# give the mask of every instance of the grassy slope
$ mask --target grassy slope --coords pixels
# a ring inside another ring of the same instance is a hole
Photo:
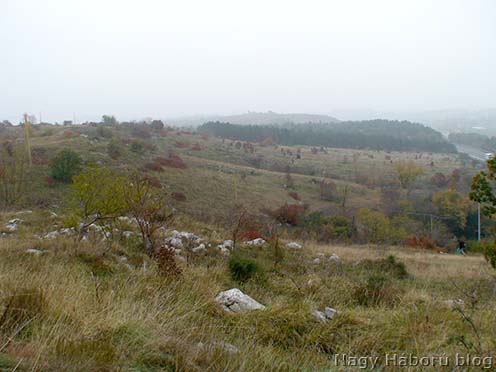
[[[7,311],[8,318],[17,320],[16,327],[3,326],[0,335],[0,369],[23,371],[327,371],[332,367],[332,354],[348,352],[358,356],[397,351],[421,355],[466,352],[456,338],[462,335],[473,341],[477,340],[470,326],[444,304],[444,300],[463,298],[480,334],[484,354],[495,354],[494,279],[482,258],[441,255],[409,249],[366,246],[347,247],[307,244],[302,251],[287,251],[282,265],[274,271],[271,249],[245,249],[244,254],[257,260],[265,269],[265,275],[243,284],[235,283],[229,276],[226,259],[213,252],[197,258],[188,265],[182,264],[183,276],[179,281],[171,281],[159,275],[153,263],[129,243],[115,243],[110,247],[99,242],[77,243],[71,240],[41,241],[34,236],[54,229],[59,220],[52,220],[47,209],[20,216],[25,220],[20,230],[9,238],[0,238],[0,315],[4,313],[13,297],[20,312]],[[165,172],[153,174],[165,182],[169,191],[185,191],[188,201],[177,205],[182,210],[213,217],[223,216],[233,203],[235,186],[238,199],[254,208],[275,207],[291,200],[283,187],[284,173],[274,171],[273,165],[291,164],[278,149],[257,147],[254,155],[264,155],[266,169],[249,168],[249,155],[214,138],[202,142],[203,151],[180,150],[174,146],[175,141],[201,142],[198,136],[174,133],[151,140],[159,146],[155,153],[140,156],[127,152],[117,161],[112,161],[106,153],[107,139],[92,143],[85,137],[63,135],[66,128],[58,128],[53,135],[33,138],[33,146],[46,148],[50,155],[63,146],[76,149],[89,161],[102,160],[116,167],[132,164],[139,166],[155,156],[166,156],[169,150],[179,153],[189,166],[184,170],[166,168]],[[354,182],[354,172],[366,171],[375,175],[380,168],[390,177],[395,162],[409,158],[415,160],[415,154],[371,152],[333,149],[327,154],[312,155],[309,148],[302,148],[302,159],[293,164],[296,190],[313,209],[336,207],[333,203],[319,201],[318,186],[311,181],[326,172],[342,187],[346,184],[352,189],[350,204],[355,208],[379,204],[378,193]],[[218,292],[236,286],[267,306],[267,310],[239,316],[225,314],[212,300]],[[47,166],[36,166],[33,172],[28,204],[47,199],[60,206],[65,186],[45,187],[39,182],[47,172]],[[366,306],[358,301],[368,278],[383,273],[388,281],[378,305]],[[461,164],[452,156],[423,154],[421,159],[428,176],[436,171],[450,172]],[[410,275],[406,280],[377,267],[377,261],[392,253],[405,263]],[[341,269],[316,266],[311,262],[320,253],[341,255],[345,263]],[[335,307],[342,313],[328,324],[320,324],[309,314],[326,306]],[[204,229],[213,243],[225,237],[221,230]],[[221,340],[240,348],[240,353],[232,354],[218,345]],[[35,246],[48,252],[39,257],[26,254],[25,250]],[[468,304],[475,289],[479,301],[473,309]],[[0,215],[0,228],[13,215]],[[43,300],[38,301],[27,295],[40,292]],[[393,164],[384,161],[385,155],[392,156]],[[194,228],[185,226],[198,234],[203,225]],[[120,261],[124,254],[132,267]],[[358,161],[353,163],[353,154],[359,154]],[[342,164],[346,153],[349,163]],[[146,260],[148,269],[142,270]]]
[[[256,211],[265,208],[275,209],[286,202],[294,202],[284,187],[286,166],[290,166],[295,185],[294,189],[312,209],[333,211],[339,208],[339,203],[319,200],[319,183],[322,177],[328,177],[336,182],[339,191],[347,186],[349,190],[347,209],[352,212],[359,208],[380,206],[378,189],[368,188],[363,183],[379,184],[385,179],[394,179],[394,166],[399,161],[412,160],[425,169],[425,180],[437,171],[449,175],[453,169],[461,167],[463,163],[452,155],[369,151],[344,149],[328,149],[326,153],[312,154],[310,147],[300,147],[302,159],[295,159],[296,148],[284,148],[293,152],[293,156],[283,155],[280,148],[255,146],[255,154],[250,154],[216,138],[203,139],[198,135],[182,133],[178,131],[169,132],[166,137],[154,137],[147,141],[156,145],[156,150],[140,156],[125,149],[122,157],[115,161],[111,160],[107,154],[108,139],[102,138],[98,141],[93,141],[77,134],[95,132],[94,128],[77,126],[72,128],[55,128],[49,136],[34,136],[33,147],[45,148],[50,156],[61,147],[69,147],[81,153],[86,161],[103,161],[115,167],[141,166],[157,156],[167,156],[170,151],[180,155],[188,165],[188,169],[165,168],[163,173],[151,173],[163,181],[169,191],[180,191],[186,194],[188,200],[175,206],[181,211],[212,220],[222,218],[232,206],[235,198]],[[28,206],[47,199],[56,200],[61,193],[60,186],[51,189],[43,186],[42,178],[48,173],[47,166],[34,167],[32,182],[33,192],[27,194],[35,197],[28,200]],[[199,143],[202,149],[198,151],[176,148],[177,140],[191,144]],[[113,129],[114,136],[124,139],[130,138],[131,134],[121,129]],[[252,165],[254,158],[263,158],[260,169]],[[65,135],[68,130],[74,133],[72,137]]]
[[[76,244],[71,240],[41,242],[22,231],[14,238],[0,239],[1,314],[14,293],[22,299],[16,306],[28,313],[8,311],[10,317],[17,315],[17,327],[2,328],[0,334],[0,367],[9,369],[18,364],[18,371],[326,371],[332,367],[332,354],[349,352],[355,355],[372,355],[395,351],[425,355],[461,352],[466,351],[454,338],[463,335],[474,340],[470,326],[462,321],[460,315],[443,304],[443,300],[462,298],[469,302],[462,292],[477,289],[479,302],[475,308],[468,310],[480,332],[484,353],[495,353],[496,347],[493,336],[496,331],[493,314],[496,304],[489,269],[481,258],[442,255],[398,248],[319,246],[309,244],[301,251],[286,251],[283,264],[274,271],[270,249],[245,249],[244,254],[256,259],[265,269],[265,276],[240,285],[229,277],[225,258],[212,253],[197,258],[187,266],[183,264],[183,277],[175,282],[159,276],[152,262],[145,271],[142,263],[148,259],[126,244],[115,244],[110,248],[97,242]],[[408,279],[398,279],[391,272],[384,300],[372,307],[357,304],[357,292],[373,272],[376,260],[382,259],[392,253],[405,263],[410,275]],[[213,300],[218,291],[238,287],[267,306],[267,310],[241,315],[230,315],[221,310]],[[341,255],[345,262],[342,269],[315,265],[311,261],[320,253]],[[336,307],[341,313],[327,324],[319,323],[309,314],[325,306]],[[38,258],[23,252],[34,246],[47,250]],[[233,343],[241,352],[232,354],[222,348],[220,342]],[[43,301],[28,301],[26,294],[41,291]],[[121,256],[127,256],[130,268],[119,260]],[[460,290],[449,282],[454,278]],[[198,342],[211,346],[202,349]],[[373,260],[362,264],[364,258]]]

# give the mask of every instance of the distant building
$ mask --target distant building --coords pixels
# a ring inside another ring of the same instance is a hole
[[[63,120],[63,125],[66,126],[72,125],[73,123],[73,121],[71,120],[65,120],[64,122]]]

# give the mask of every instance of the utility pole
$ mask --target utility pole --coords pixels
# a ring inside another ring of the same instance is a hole
[[[30,121],[27,113],[25,113],[24,116],[24,130],[25,142],[28,159],[29,164],[30,168],[32,166],[31,145],[30,141],[31,129],[31,123]]]

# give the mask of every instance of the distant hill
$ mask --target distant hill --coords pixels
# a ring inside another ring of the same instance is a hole
[[[267,112],[249,112],[244,114],[232,115],[203,116],[166,120],[168,124],[180,126],[199,126],[206,122],[213,122],[217,121],[226,122],[239,125],[278,125],[293,124],[316,123],[336,123],[340,121],[334,117],[326,115],[299,113],[278,113],[269,111]]]
[[[457,153],[455,146],[447,141],[439,132],[420,124],[406,121],[371,120],[369,121],[352,121],[322,124],[296,124],[283,126],[267,125],[238,125],[226,122],[208,122],[197,129],[215,136],[236,140],[259,142],[269,138],[282,145],[298,145],[321,146],[341,148],[405,151],[423,151],[443,153]]]

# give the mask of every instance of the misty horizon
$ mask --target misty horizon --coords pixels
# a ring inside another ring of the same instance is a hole
[[[236,6],[226,1],[217,1],[207,4],[196,1],[189,1],[178,4],[148,0],[138,4],[128,1],[108,1],[102,4],[94,0],[69,2],[51,0],[40,3],[33,0],[5,0],[0,6],[0,41],[4,58],[0,62],[1,73],[0,120],[19,122],[24,111],[51,123],[76,118],[76,122],[100,120],[102,114],[113,114],[120,120],[138,120],[148,117],[164,119],[198,116],[242,114],[248,112],[309,113],[351,118],[358,113],[376,112],[383,115],[446,110],[484,110],[496,107],[496,76],[492,70],[496,54],[493,38],[496,33],[496,4],[490,1],[422,1],[332,2],[312,1],[303,5],[279,1],[250,3]]]

